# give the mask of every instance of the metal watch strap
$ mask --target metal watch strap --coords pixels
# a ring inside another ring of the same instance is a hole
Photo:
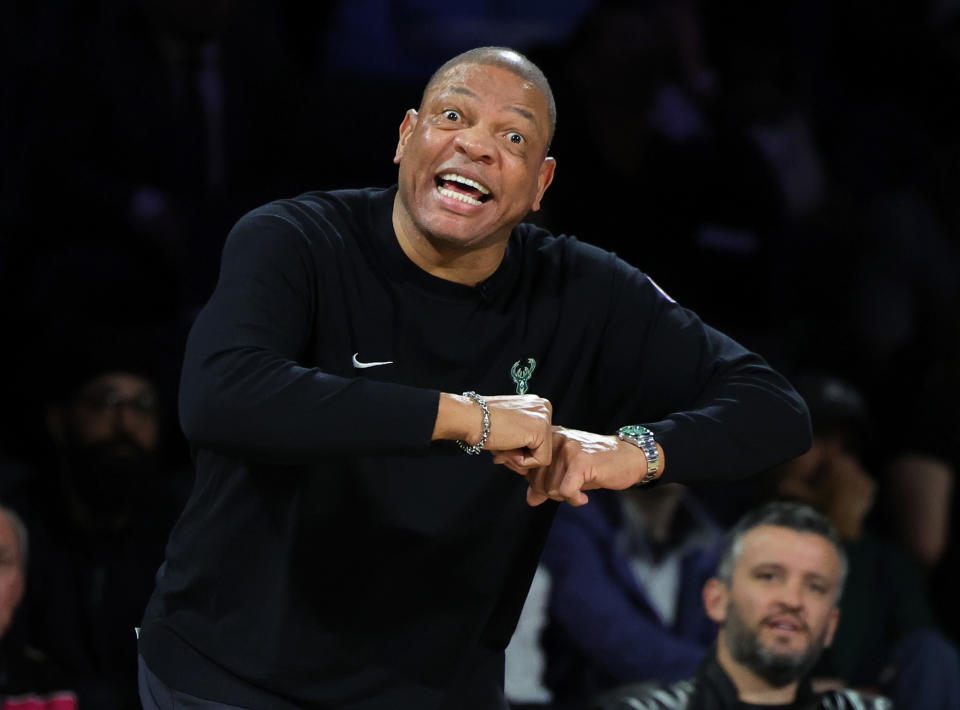
[[[647,463],[647,470],[644,476],[636,485],[640,486],[651,482],[656,478],[660,460],[659,453],[653,432],[644,426],[636,425],[628,425],[620,428],[617,432],[617,437],[621,440],[632,444],[643,450]]]

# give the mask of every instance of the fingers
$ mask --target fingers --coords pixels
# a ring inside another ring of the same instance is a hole
[[[582,492],[586,484],[582,471],[572,466],[566,458],[556,451],[551,466],[530,469],[524,473],[529,485],[527,500],[531,505],[536,505],[548,499],[564,502],[577,506],[587,502],[587,496]],[[563,442],[557,444],[556,449],[562,450]]]
[[[552,446],[551,448],[551,456],[544,462],[542,455],[539,460],[534,453],[524,449],[516,449],[509,451],[504,451],[494,452],[493,459],[494,463],[504,465],[522,475],[526,475],[527,471],[549,465],[552,459]]]
[[[490,434],[485,448],[497,453],[510,451],[510,457],[517,465],[525,467],[542,466],[548,465],[552,459],[552,405],[548,400],[534,395],[508,395],[487,397],[486,402],[490,410]]]
[[[542,493],[537,492],[531,487],[527,487],[526,500],[531,507],[537,506],[549,500],[548,496]]]
[[[552,499],[561,502],[566,502],[573,506],[585,505],[588,501],[588,497],[581,491],[575,491],[571,496],[566,497],[559,493],[555,496],[548,495],[537,491],[533,487],[528,487],[526,494],[526,501],[532,508]]]
[[[585,504],[588,500],[587,496],[581,490],[577,483],[570,477],[561,477],[557,480],[556,471],[546,467],[518,472],[525,476],[529,484],[526,493],[526,501],[531,506],[537,506],[548,500],[555,500],[559,502],[567,502],[572,505],[577,506]]]
[[[526,496],[527,502],[532,506],[539,505],[547,500],[567,501],[573,505],[581,505],[587,502],[587,497],[573,484],[568,481],[566,485],[569,489],[569,493],[563,490],[563,484],[559,487],[549,484],[547,477],[558,473],[547,467],[538,467],[532,468],[518,464],[518,460],[503,454],[499,454],[493,457],[494,463],[503,465],[512,471],[526,478],[529,484]]]
[[[529,505],[535,506],[551,499],[560,502],[566,501],[572,505],[581,505],[587,502],[587,496],[581,492],[583,488],[594,487],[583,483],[573,475],[567,475],[567,471],[557,466],[555,460],[554,465],[546,467],[527,468],[518,466],[516,462],[505,456],[496,456],[494,462],[503,465],[526,479],[528,483],[526,498]]]
[[[521,467],[530,468],[536,466],[548,466],[552,461],[553,454],[552,437],[547,430],[540,441],[522,451],[517,463]]]
[[[548,466],[535,466],[531,455],[524,450],[500,451],[495,454],[494,461],[525,477],[529,485],[526,498],[529,505],[538,505],[549,499],[566,502],[575,506],[587,504],[588,498],[584,491],[599,488],[624,489],[637,482],[645,471],[645,458],[637,447],[619,441],[616,437],[589,433],[555,426],[551,430],[552,458]]]

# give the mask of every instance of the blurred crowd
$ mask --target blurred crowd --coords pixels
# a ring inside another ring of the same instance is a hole
[[[543,68],[558,100],[557,175],[536,222],[612,250],[651,275],[668,294],[762,355],[794,382],[811,404],[816,441],[809,455],[733,487],[602,496],[582,510],[563,508],[537,584],[539,623],[524,657],[510,660],[526,676],[513,692],[518,704],[574,703],[647,672],[666,682],[684,676],[710,643],[709,632],[683,620],[700,555],[746,509],[769,498],[803,499],[830,517],[850,547],[852,623],[842,627],[820,673],[862,686],[881,687],[889,650],[929,629],[946,648],[959,642],[955,476],[960,460],[960,95],[960,0],[615,0],[445,3],[417,0],[300,3],[289,0],[11,0],[0,7],[0,363],[0,540],[18,539],[23,592],[0,593],[0,693],[69,690],[95,709],[135,708],[135,631],[165,540],[191,484],[190,455],[176,422],[176,387],[184,337],[216,281],[220,248],[233,222],[259,204],[310,190],[392,185],[397,127],[434,69],[459,51],[486,44],[514,46]],[[652,602],[608,597],[621,629],[665,638],[658,671],[620,647],[590,649],[588,641],[603,636],[563,590],[606,594],[594,572],[569,569],[562,552],[575,544],[598,545],[597,556],[626,554],[625,584],[668,576]],[[595,654],[608,659],[585,678],[565,673],[563,661]],[[642,608],[647,621],[630,626],[630,607]],[[583,541],[577,535],[606,527],[610,535]]]

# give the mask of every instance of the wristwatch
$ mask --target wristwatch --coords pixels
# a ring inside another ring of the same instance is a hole
[[[645,476],[635,485],[640,486],[655,480],[659,464],[660,458],[653,432],[644,426],[636,425],[628,425],[620,428],[617,432],[617,436],[620,440],[628,442],[636,446],[642,450],[646,458],[647,464],[647,470]]]

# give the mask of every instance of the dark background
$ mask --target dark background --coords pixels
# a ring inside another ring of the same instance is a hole
[[[215,283],[219,250],[235,219],[262,202],[313,190],[394,183],[393,147],[405,108],[417,106],[425,80],[440,63],[462,50],[485,44],[512,45],[541,65],[553,85],[560,113],[553,151],[559,167],[537,222],[615,251],[648,273],[672,296],[765,356],[789,377],[820,370],[848,378],[866,395],[872,417],[867,457],[877,469],[899,452],[922,452],[956,465],[960,456],[960,344],[958,242],[960,231],[960,3],[947,0],[768,0],[593,2],[328,2],[190,0],[7,0],[0,10],[0,366],[0,449],[11,476],[42,453],[41,406],[68,383],[77,349],[109,346],[111,332],[142,335],[167,405],[168,456],[175,465],[190,461],[174,416],[179,359],[186,332]]]

